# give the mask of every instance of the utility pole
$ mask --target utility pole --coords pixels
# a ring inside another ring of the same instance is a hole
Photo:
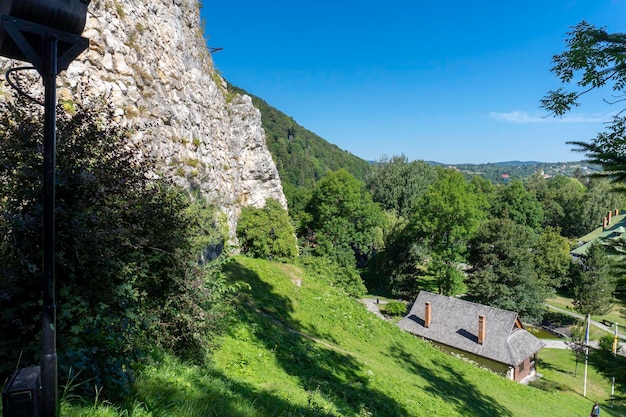
[[[612,348],[613,357],[615,358],[617,352],[618,338],[617,333],[618,335],[618,324],[619,323],[615,322],[615,327],[613,343]],[[612,377],[611,394],[611,408],[613,408],[614,395],[615,385],[615,376]]]
[[[585,338],[585,360],[584,375],[584,379],[583,396],[586,397],[587,379],[588,360],[589,350],[589,338],[590,318],[590,314],[587,314],[587,320]]]
[[[0,35],[0,56],[30,62],[42,77],[45,93],[44,108],[43,167],[43,294],[41,350],[40,365],[36,372],[40,375],[31,384],[32,395],[26,396],[13,395],[11,385],[3,393],[3,405],[6,396],[7,409],[3,408],[3,416],[8,417],[27,415],[47,417],[58,417],[58,369],[56,347],[55,259],[56,255],[55,238],[56,124],[56,78],[59,72],[66,69],[73,60],[88,47],[88,40],[80,36],[85,26],[87,9],[90,0],[66,0],[62,1],[38,0],[0,1],[1,18]],[[16,389],[24,384],[19,369],[10,380]],[[19,89],[19,94],[28,95]]]

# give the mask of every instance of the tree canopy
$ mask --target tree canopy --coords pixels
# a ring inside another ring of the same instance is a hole
[[[417,201],[408,227],[417,241],[422,241],[429,250],[429,254],[432,259],[430,266],[430,272],[436,277],[439,292],[449,295],[456,293],[461,288],[462,276],[459,272],[457,263],[464,261],[467,243],[478,228],[486,214],[485,210],[487,203],[483,195],[476,192],[472,184],[466,180],[462,174],[454,170],[440,169],[438,177],[423,195]]]
[[[544,220],[544,214],[542,206],[534,195],[528,191],[521,181],[514,181],[509,184],[501,187],[497,189],[490,211],[493,216],[499,218],[508,218],[521,225],[527,226],[537,231],[541,228]]]
[[[488,220],[482,224],[477,234],[471,241],[468,260],[473,267],[468,282],[468,289],[474,301],[484,304],[517,312],[528,321],[535,322],[541,319],[543,312],[543,304],[548,294],[547,286],[542,283],[535,268],[533,255],[538,235],[530,227],[518,224],[509,218]]]
[[[569,243],[567,239],[559,234],[558,229],[550,228],[546,228],[539,236],[534,253],[536,270],[538,274],[539,281],[543,283],[544,286],[552,291],[559,289],[568,283],[571,260]]]
[[[559,228],[564,236],[573,237],[581,236],[579,217],[580,207],[586,192],[586,187],[577,179],[560,175],[550,178],[545,178],[539,175],[535,175],[528,180],[527,187],[537,198],[543,208],[544,218],[543,226],[548,227]]]
[[[380,204],[382,209],[393,212],[398,217],[408,217],[418,199],[437,178],[438,172],[435,166],[423,161],[413,161],[409,162],[405,155],[400,156],[384,157],[374,166],[373,172],[367,178],[367,188],[370,192],[374,201]]]
[[[602,219],[608,212],[617,208],[622,208],[626,202],[626,195],[622,193],[606,178],[593,178],[589,181],[585,194],[576,211],[578,228],[573,229],[579,232],[575,235],[580,236],[587,233],[602,224]]]
[[[329,256],[344,266],[355,266],[360,261],[367,261],[376,248],[382,246],[382,233],[381,229],[383,218],[380,208],[373,202],[370,194],[364,190],[363,184],[355,178],[347,170],[341,169],[329,174],[317,184],[307,208],[310,218],[308,226],[308,243],[313,249],[314,253],[323,256]]]
[[[608,85],[614,91],[620,93],[626,86],[626,66],[624,62],[624,54],[626,54],[626,34],[620,33],[609,33],[603,28],[598,28],[583,20],[569,32],[566,40],[567,50],[553,57],[553,65],[551,69],[560,79],[564,83],[575,83],[578,89],[574,91],[567,91],[561,88],[549,92],[541,102],[544,108],[559,116],[580,105],[580,97],[594,89]]]
[[[416,235],[426,240],[432,250],[451,260],[458,260],[465,252],[467,241],[477,229],[486,214],[484,210],[488,204],[481,194],[476,193],[471,184],[457,171],[446,169],[441,169],[438,178],[421,197],[415,206],[411,223]]]

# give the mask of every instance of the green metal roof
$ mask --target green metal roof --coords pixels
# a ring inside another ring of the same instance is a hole
[[[602,226],[598,227],[588,234],[583,236],[578,239],[582,244],[570,252],[572,255],[579,256],[585,256],[589,247],[594,241],[619,238],[624,238],[625,236],[623,236],[626,231],[626,214],[620,214],[612,217],[611,223],[604,231]]]

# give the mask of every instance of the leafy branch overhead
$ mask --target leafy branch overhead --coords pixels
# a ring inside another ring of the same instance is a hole
[[[610,98],[603,98],[609,104],[617,104],[626,100],[626,94],[624,90],[626,86],[626,33],[609,33],[603,28],[598,28],[582,20],[568,33],[567,50],[553,58],[554,65],[551,69],[564,84],[575,83],[577,87],[573,92],[561,88],[551,91],[541,100],[541,106],[557,117],[580,105],[579,98],[593,90],[606,87],[614,91]],[[626,182],[626,119],[621,116],[626,108],[621,108],[607,125],[606,131],[599,133],[591,142],[571,141],[567,143],[575,146],[574,150],[586,154],[588,162],[603,166],[604,172],[595,175],[607,177],[618,183]]]
[[[609,34],[605,29],[596,27],[582,20],[570,33],[566,41],[568,49],[562,53],[554,56],[551,71],[556,74],[563,83],[575,83],[580,88],[576,91],[568,91],[562,88],[551,91],[541,100],[541,106],[559,117],[581,104],[579,102],[580,97],[594,89],[608,85],[616,92],[621,92],[612,100],[604,100],[610,103],[615,103],[626,99],[625,94],[621,93],[626,85],[626,34],[620,33]],[[575,82],[575,78],[580,74],[580,79]]]

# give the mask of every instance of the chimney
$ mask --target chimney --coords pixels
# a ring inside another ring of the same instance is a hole
[[[607,221],[607,225],[610,225],[612,220],[612,212],[610,211],[608,211],[607,216],[608,220]]]
[[[425,322],[424,326],[427,328],[431,327],[430,326],[432,313],[432,309],[431,304],[430,302],[426,302],[425,305],[425,318],[424,322]]]
[[[479,316],[478,325],[478,344],[482,345],[484,343],[486,332],[486,316],[482,315]]]
[[[603,231],[606,230],[608,224],[607,223],[607,219],[608,221],[607,217],[604,217],[603,220]]]
[[[619,209],[615,208],[617,209],[614,209],[614,216],[618,216],[619,214]]]

